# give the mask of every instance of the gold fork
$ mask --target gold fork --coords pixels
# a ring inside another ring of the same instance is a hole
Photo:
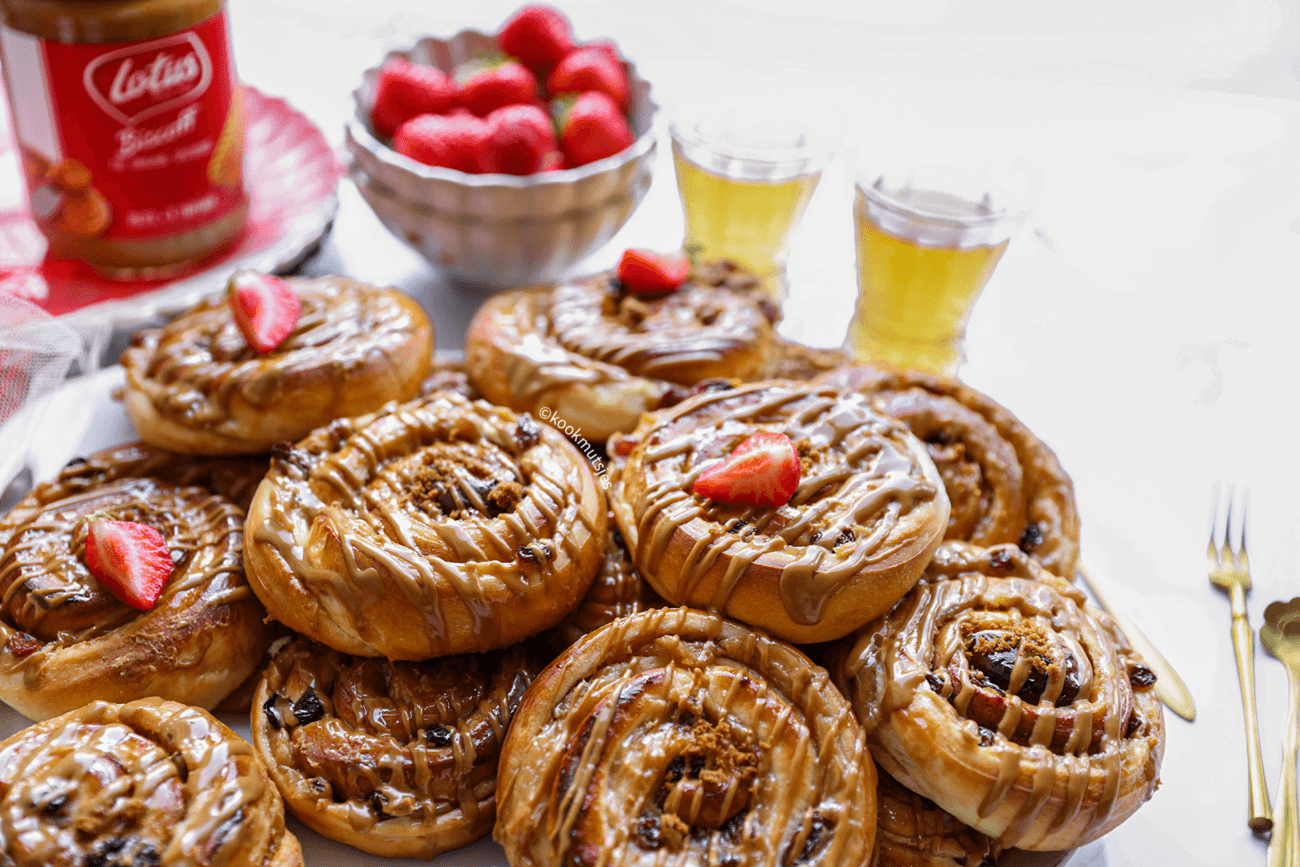
[[[1300,596],[1287,602],[1279,601],[1271,603],[1265,610],[1265,623],[1260,630],[1261,641],[1267,650],[1286,666],[1288,674],[1288,711],[1277,807],[1275,812],[1278,822],[1273,830],[1267,852],[1266,867],[1300,867],[1300,822],[1297,817],[1297,755],[1300,751],[1300,684]]]
[[[1248,491],[1243,488],[1236,529],[1237,545],[1235,551],[1232,544],[1234,516],[1235,487],[1229,484],[1225,496],[1220,497],[1220,488],[1216,482],[1212,495],[1212,516],[1210,538],[1207,550],[1210,582],[1229,593],[1232,616],[1232,634],[1242,697],[1247,746],[1250,796],[1250,815],[1247,824],[1253,832],[1265,832],[1271,829],[1273,822],[1263,769],[1258,733],[1254,678],[1254,635],[1247,618],[1245,597],[1251,586],[1246,546],[1246,526],[1248,506]],[[1222,545],[1218,544],[1219,526],[1222,526]]]

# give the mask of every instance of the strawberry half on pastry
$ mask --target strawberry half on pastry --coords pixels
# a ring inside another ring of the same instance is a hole
[[[86,564],[92,576],[117,599],[127,605],[142,610],[152,610],[173,570],[173,563],[167,544],[157,529],[142,523],[97,519],[90,522],[85,549]]]
[[[617,268],[617,277],[631,294],[661,294],[678,289],[685,283],[690,273],[690,260],[684,253],[662,254],[650,250],[631,248],[624,251]]]
[[[801,466],[798,451],[788,436],[782,433],[762,432],[748,437],[723,461],[707,469],[697,477],[693,484],[694,493],[723,504],[762,507],[778,507],[787,503],[798,488],[801,476]]]
[[[229,286],[229,299],[235,322],[250,345],[260,354],[272,353],[293,331],[301,313],[301,301],[288,283],[278,277],[247,271],[239,271],[232,277]]]

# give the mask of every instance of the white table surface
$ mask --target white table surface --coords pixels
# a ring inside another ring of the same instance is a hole
[[[1239,89],[1253,67],[1279,56],[1251,52],[1296,22],[1277,2],[1191,3],[1161,39],[1154,4],[1100,3],[1050,40],[1026,3],[1015,28],[947,19],[948,4],[911,4],[891,16],[880,3],[795,16],[784,2],[665,3],[662,17],[641,19],[622,4],[571,3],[580,37],[615,36],[654,82],[658,101],[669,107],[705,83],[736,75],[749,86],[814,91],[840,106],[845,152],[858,148],[936,158],[955,151],[1011,155],[1037,167],[1044,187],[1033,228],[1013,243],[975,311],[964,378],[1011,408],[1055,449],[1076,483],[1086,556],[1187,681],[1199,705],[1194,725],[1167,714],[1168,746],[1161,788],[1147,806],[1088,853],[1088,864],[1262,865],[1264,844],[1247,830],[1243,734],[1226,600],[1206,582],[1204,554],[1211,483],[1234,479],[1251,485],[1252,622],[1257,628],[1267,601],[1300,595],[1300,452],[1297,448],[1300,348],[1292,334],[1300,276],[1300,102],[1193,90],[1186,85],[1209,78]],[[232,8],[240,73],[268,93],[286,95],[338,142],[354,79],[389,47],[466,26],[492,29],[514,5],[495,1],[473,9],[406,6],[396,0],[356,3],[233,0]],[[840,342],[854,296],[850,176],[844,154],[826,172],[796,240],[790,266],[792,293],[783,332],[824,346]],[[401,287],[418,297],[433,314],[440,348],[457,348],[478,299],[449,284],[382,228],[346,181],[337,226],[309,273],[340,272]],[[99,389],[89,417],[72,398],[48,416],[40,434],[46,474],[69,456],[131,437],[124,418]],[[683,232],[666,148],[641,210],[585,267],[608,267],[625,246],[674,247]],[[1286,691],[1282,668],[1260,648],[1256,660],[1261,732],[1270,791],[1276,792]],[[393,863],[313,842],[312,865]],[[500,856],[486,843],[444,863],[488,864]],[[698,31],[730,21],[745,38],[705,38]],[[1136,18],[1121,26],[1101,19],[1131,13]],[[2,731],[13,731],[17,719],[0,715]],[[668,38],[693,13],[681,39]],[[988,52],[971,45],[987,36]]]

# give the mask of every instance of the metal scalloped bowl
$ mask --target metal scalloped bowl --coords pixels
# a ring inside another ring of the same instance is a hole
[[[367,69],[362,85],[354,92],[355,114],[346,127],[346,143],[352,158],[349,172],[364,199],[388,229],[438,267],[461,281],[493,287],[506,287],[553,279],[563,274],[616,233],[643,198],[652,178],[656,143],[651,85],[626,63],[632,93],[630,117],[635,140],[629,148],[609,158],[573,169],[522,176],[491,174],[476,175],[418,163],[392,150],[370,132],[368,118],[379,67]],[[450,72],[457,64],[497,52],[494,37],[468,29],[448,39],[424,38],[409,50],[388,53]]]

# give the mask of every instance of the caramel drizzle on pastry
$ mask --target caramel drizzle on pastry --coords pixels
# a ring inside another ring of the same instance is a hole
[[[414,663],[351,657],[300,637],[278,653],[264,675],[253,710],[255,740],[294,813],[323,813],[355,832],[404,833],[398,827],[447,833],[447,822],[463,823],[471,840],[487,832],[492,822],[498,751],[516,708],[540,667],[521,646],[483,655],[455,656]]]
[[[618,385],[639,377],[691,385],[701,379],[701,365],[714,365],[734,357],[738,365],[731,375],[747,378],[764,372],[768,354],[761,349],[773,340],[772,317],[763,310],[757,295],[743,290],[730,273],[697,271],[685,287],[658,298],[642,298],[620,291],[607,272],[577,283],[512,292],[512,315],[499,317],[500,343],[510,348],[506,378],[510,393],[525,403],[559,385],[574,383]]]
[[[156,411],[164,417],[183,422],[187,426],[220,430],[236,423],[230,416],[231,395],[237,392],[253,407],[271,407],[281,400],[285,378],[314,374],[333,381],[337,397],[342,391],[346,372],[380,356],[388,358],[392,370],[400,368],[393,355],[420,326],[395,293],[342,277],[293,281],[303,310],[293,332],[270,355],[259,355],[250,347],[236,325],[224,296],[211,298],[161,328],[138,332],[123,359],[136,385],[145,391]]]
[[[10,542],[0,557],[0,609],[7,624],[42,641],[47,652],[108,633],[147,615],[116,600],[91,576],[85,564],[85,547],[90,516],[145,523],[161,532],[176,565],[153,611],[161,611],[198,591],[203,605],[227,605],[254,600],[242,569],[243,511],[225,499],[198,487],[181,488],[149,478],[126,478],[39,505],[26,503],[18,525],[6,518],[4,534]],[[171,659],[169,666],[198,665],[202,659]],[[36,666],[45,656],[38,652],[23,659],[24,666]]]
[[[1099,770],[1105,781],[1086,825],[1101,828],[1112,815],[1119,795],[1128,739],[1146,736],[1148,725],[1135,708],[1130,672],[1144,667],[1119,640],[1102,612],[1086,609],[1049,583],[968,573],[957,577],[923,581],[888,615],[864,629],[843,665],[844,676],[857,683],[855,708],[869,737],[895,713],[909,707],[925,689],[949,704],[952,726],[998,756],[998,771],[977,809],[982,819],[996,812],[1015,787],[1029,787],[999,842],[1014,847],[1038,820],[1060,778],[1064,776],[1064,801],[1047,829],[1049,834],[1070,825],[1082,811],[1090,780]],[[1158,751],[1151,751],[1141,772],[1148,783],[1158,775]]]
[[[706,864],[865,865],[871,851],[874,774],[853,716],[825,673],[792,648],[717,617],[684,609],[658,609],[623,618],[581,639],[543,674],[522,706],[503,752],[497,833],[512,863],[594,865],[633,864]]]
[[[677,599],[687,599],[716,558],[725,552],[732,560],[709,608],[722,609],[747,568],[765,554],[797,546],[803,550],[782,569],[779,591],[787,611],[796,623],[818,623],[826,600],[846,581],[868,565],[888,558],[905,542],[892,533],[901,516],[919,504],[932,502],[940,490],[899,425],[874,413],[864,397],[781,384],[756,384],[697,396],[644,438],[648,483],[633,504],[638,526],[638,562],[658,559],[676,530],[699,518],[704,530],[683,567]],[[743,508],[714,503],[691,493],[695,479],[748,435],[760,430],[780,432],[823,457],[812,456],[788,507],[778,509]]]
[[[344,620],[362,640],[372,641],[376,633],[364,614],[369,606],[383,605],[385,581],[393,582],[410,605],[421,612],[424,633],[437,640],[446,634],[445,615],[436,589],[451,586],[468,611],[481,647],[493,646],[500,632],[498,611],[484,593],[478,574],[489,574],[517,595],[544,578],[559,548],[576,560],[583,541],[572,531],[580,525],[593,537],[599,529],[571,492],[582,490],[575,463],[549,459],[550,444],[540,444],[544,453],[528,453],[540,443],[537,424],[527,415],[508,426],[512,413],[441,392],[422,401],[387,407],[376,415],[335,422],[293,448],[281,449],[268,476],[269,513],[266,522],[252,531],[254,541],[273,546],[293,574],[315,595],[350,601],[349,605],[331,607],[328,616]],[[306,547],[321,533],[336,540],[345,560],[342,572],[316,564]],[[498,513],[491,505],[492,493],[477,489],[475,481],[514,486],[511,507]],[[435,458],[448,467],[440,480],[425,485],[419,473]],[[422,503],[422,488],[442,484],[451,499],[447,509],[430,489]],[[460,561],[430,553],[430,536],[454,552]],[[489,466],[495,478],[483,479],[468,468]]]
[[[905,422],[926,445],[942,477],[952,505],[948,538],[986,546],[1014,542],[1047,569],[1072,581],[1078,553],[1079,523],[1072,484],[1053,452],[1010,412],[985,395],[953,379],[917,371],[862,365],[831,372],[819,379],[820,383],[871,395],[876,409]]]
[[[101,701],[21,731],[0,745],[0,835],[7,843],[6,855],[14,865],[117,863],[152,864],[268,863],[285,836],[280,801],[251,747],[202,710],[158,699],[146,699],[121,706]]]

